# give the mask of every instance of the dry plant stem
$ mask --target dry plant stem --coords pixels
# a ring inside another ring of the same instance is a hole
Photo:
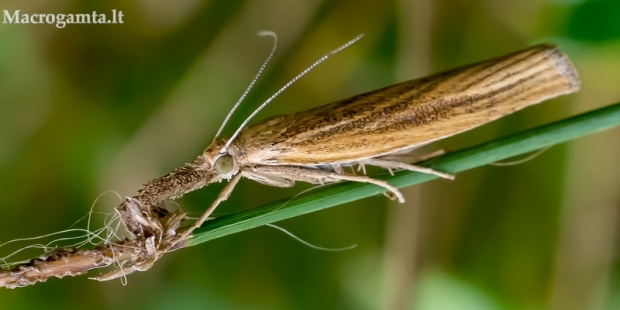
[[[124,245],[118,244],[108,244],[104,246],[90,250],[80,250],[72,248],[64,248],[55,250],[40,257],[32,260],[27,264],[20,265],[9,271],[0,272],[0,287],[13,288],[35,284],[37,282],[43,282],[52,276],[60,278],[67,276],[75,276],[83,274],[92,269],[110,266],[117,260],[123,262],[131,257],[122,251]]]

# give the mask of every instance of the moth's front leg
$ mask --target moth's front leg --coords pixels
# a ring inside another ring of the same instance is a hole
[[[168,251],[168,250],[182,246],[182,242],[188,239],[193,231],[204,223],[220,203],[228,199],[234,188],[243,175],[239,173],[234,175],[229,182],[220,193],[217,197],[196,222],[195,222],[188,228],[182,232],[177,235],[169,244],[167,244],[163,251]]]
[[[288,187],[292,187],[295,183],[295,181],[290,179],[275,175],[262,173],[254,168],[248,168],[246,169],[242,169],[240,173],[245,177],[252,180],[257,182],[268,186],[281,187],[285,188]]]
[[[379,180],[364,176],[341,174],[331,171],[294,166],[269,166],[263,165],[261,166],[255,166],[251,171],[256,175],[260,175],[265,178],[267,177],[272,180],[277,179],[284,179],[289,181],[291,185],[296,181],[301,181],[313,184],[321,184],[345,180],[373,184],[384,188],[393,193],[402,204],[405,200],[401,192],[395,187],[384,181]]]

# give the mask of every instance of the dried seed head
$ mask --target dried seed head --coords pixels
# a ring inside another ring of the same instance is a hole
[[[135,198],[127,198],[116,210],[120,216],[122,221],[132,236],[132,238],[102,245],[92,249],[78,249],[71,247],[55,249],[25,264],[18,265],[9,271],[0,271],[0,287],[15,288],[46,281],[50,277],[78,276],[94,269],[117,265],[116,269],[102,276],[93,279],[101,281],[119,278],[136,271],[146,271],[167,251],[182,246],[182,240],[177,240],[179,227],[186,214],[179,210],[169,211],[158,205],[150,206]]]

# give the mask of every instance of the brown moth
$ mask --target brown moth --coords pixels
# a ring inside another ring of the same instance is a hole
[[[344,180],[374,184],[384,188],[402,203],[403,197],[399,190],[386,182],[366,176],[343,173],[342,167],[357,165],[416,171],[453,179],[452,175],[410,164],[403,155],[420,146],[466,131],[545,100],[578,91],[580,82],[574,67],[555,45],[547,44],[538,45],[506,55],[386,87],[305,111],[271,117],[247,127],[249,120],[282,91],[321,62],[358,40],[360,36],[324,56],[289,82],[255,111],[230,138],[215,139],[196,160],[142,186],[135,197],[129,198],[116,209],[123,223],[131,234],[131,238],[103,245],[92,250],[58,249],[26,264],[19,265],[9,271],[0,271],[0,286],[11,288],[33,284],[53,276],[79,275],[89,270],[115,264],[118,268],[95,280],[107,280],[122,277],[135,271],[145,271],[166,252],[183,247],[193,230],[202,225],[217,206],[228,197],[242,176],[266,185],[288,188],[298,181],[321,184]],[[178,198],[189,192],[222,180],[230,181],[203,215],[187,229],[178,227],[186,215],[180,211],[168,212],[162,207],[165,200]],[[265,69],[266,61],[257,76]]]
[[[227,198],[242,176],[270,186],[290,187],[297,181],[320,184],[343,180],[371,183],[386,189],[403,203],[403,197],[400,191],[386,182],[365,176],[342,173],[342,166],[368,165],[391,169],[403,169],[434,174],[446,178],[451,176],[428,168],[415,166],[399,160],[399,155],[426,144],[466,131],[545,100],[578,91],[580,83],[576,70],[568,59],[555,45],[541,44],[503,56],[386,87],[305,111],[271,117],[241,130],[230,138],[217,139],[194,161],[160,178],[144,184],[136,198],[146,204],[157,204],[166,199],[175,198],[214,182],[229,180],[228,184],[199,220],[179,236],[178,240],[183,241],[206,220],[216,206]]]

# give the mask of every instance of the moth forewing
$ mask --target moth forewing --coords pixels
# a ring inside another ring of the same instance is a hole
[[[342,100],[306,111],[272,117],[245,129],[237,141],[238,147],[244,149],[249,164],[278,165],[317,165],[339,163],[352,163],[389,154],[445,138],[484,124],[508,114],[553,97],[577,91],[580,83],[575,70],[570,62],[555,46],[546,44],[532,47],[515,53],[390,86]]]

